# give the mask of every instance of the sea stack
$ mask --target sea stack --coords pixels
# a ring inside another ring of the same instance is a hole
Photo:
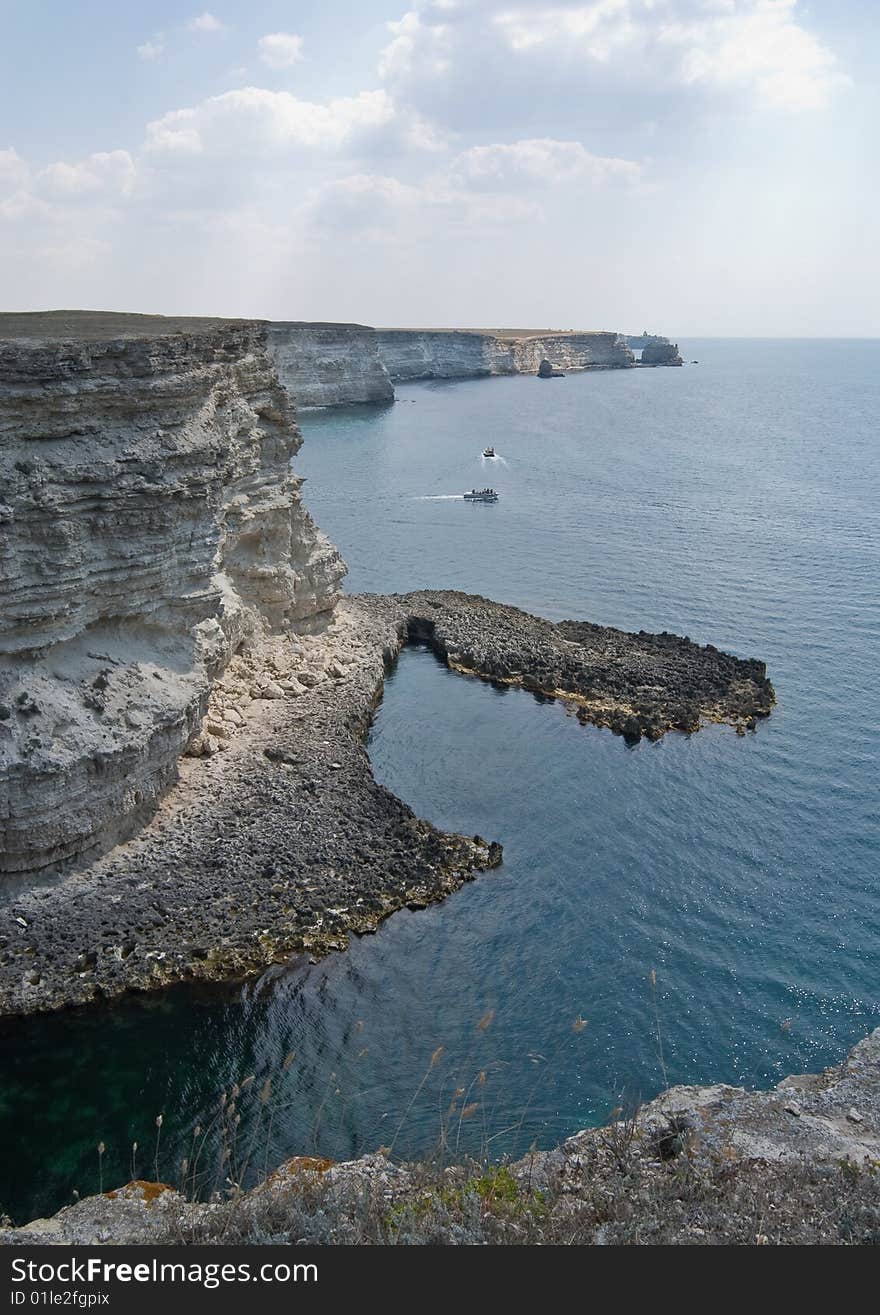
[[[665,339],[653,339],[646,344],[642,351],[641,361],[642,365],[661,366],[681,366],[683,362],[677,343],[673,343]]]

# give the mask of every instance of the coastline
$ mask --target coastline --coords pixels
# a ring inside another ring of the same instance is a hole
[[[0,1016],[27,1015],[154,989],[179,981],[247,978],[296,954],[323,955],[370,931],[396,909],[425,907],[501,861],[500,843],[439,832],[374,780],[363,740],[388,667],[406,642],[427,642],[453,670],[570,701],[580,719],[633,739],[698,730],[701,721],[725,721],[742,730],[770,712],[775,697],[762,662],[738,659],[673,635],[633,634],[580,622],[553,623],[466,593],[424,591],[405,595],[356,595],[342,600],[332,622],[319,634],[276,636],[248,655],[235,657],[214,688],[202,733],[181,763],[181,778],[164,796],[150,822],[138,834],[94,861],[10,895],[1,913]],[[228,711],[233,707],[243,723],[230,735]]]

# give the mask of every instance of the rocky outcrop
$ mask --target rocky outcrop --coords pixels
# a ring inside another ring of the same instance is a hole
[[[642,351],[640,360],[643,366],[679,366],[683,364],[678,345],[665,339],[653,339],[646,344]]]
[[[139,824],[177,773],[178,758],[199,735],[212,684],[235,652],[275,632],[321,628],[336,603],[345,565],[304,509],[290,461],[300,446],[289,395],[280,385],[260,323],[72,313],[0,317],[0,872],[24,874],[106,846]]]
[[[514,373],[535,374],[542,359],[547,358],[553,368],[568,371],[595,369],[626,368],[632,365],[633,357],[620,334],[609,332],[597,332],[579,333],[572,332],[561,334],[526,334],[500,339],[509,345]]]
[[[642,334],[636,335],[626,335],[625,341],[630,348],[634,350],[643,350],[649,343],[656,342],[667,342],[669,340],[661,335],[650,334],[646,329]]]
[[[394,400],[393,384],[379,355],[377,334],[373,328],[355,324],[272,322],[267,325],[269,351],[281,382],[300,407],[317,407],[364,403],[388,403]]]
[[[404,595],[410,638],[430,643],[436,653],[454,670],[502,684],[518,685],[539,695],[567,700],[581,721],[606,727],[634,742],[644,737],[655,741],[671,730],[691,732],[710,721],[729,723],[742,732],[756,727],[756,719],[769,715],[776,698],[763,661],[739,658],[669,633],[629,632],[578,621],[551,622],[488,599],[450,591]]]
[[[547,358],[553,367],[566,370],[624,368],[633,364],[633,355],[620,335],[612,332],[556,332],[405,329],[378,329],[379,353],[394,384],[429,379],[480,377],[521,373],[536,374],[542,359]]]
[[[140,833],[81,871],[43,889],[14,894],[0,907],[0,1015],[44,1011],[193,978],[212,980],[253,975],[300,952],[318,956],[345,946],[349,935],[373,931],[392,911],[434,903],[502,858],[498,843],[439,832],[375,782],[363,741],[388,666],[406,642],[427,643],[452,670],[568,702],[581,721],[607,727],[631,740],[699,729],[702,720],[726,721],[742,728],[770,712],[774,694],[761,662],[738,659],[673,635],[634,634],[575,622],[557,624],[474,595],[426,591],[403,595],[365,595],[341,600],[329,625],[318,634],[270,636],[234,657],[214,685],[198,743],[204,756],[181,764],[181,779]]]
[[[537,378],[546,379],[564,377],[564,372],[554,369],[551,363],[547,358],[541,360],[537,373]]]

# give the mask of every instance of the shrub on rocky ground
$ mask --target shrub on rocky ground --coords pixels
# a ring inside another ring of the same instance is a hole
[[[712,1166],[682,1153],[670,1160],[598,1143],[594,1154],[583,1157],[575,1177],[551,1174],[541,1187],[529,1181],[527,1161],[516,1165],[395,1166],[371,1156],[360,1171],[348,1165],[344,1174],[304,1172],[285,1184],[177,1218],[158,1241],[188,1244],[532,1245],[733,1244],[880,1244],[880,1174],[876,1165],[796,1162],[772,1165],[758,1160],[733,1165],[720,1157]]]

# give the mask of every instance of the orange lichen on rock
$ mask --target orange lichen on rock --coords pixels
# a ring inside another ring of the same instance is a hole
[[[142,1180],[133,1180],[122,1187],[105,1193],[106,1197],[111,1200],[115,1200],[121,1196],[137,1195],[146,1205],[150,1205],[166,1192],[174,1192],[175,1190],[172,1186],[167,1184]]]
[[[269,1175],[264,1186],[269,1189],[289,1186],[299,1177],[309,1174],[322,1175],[336,1163],[331,1159],[322,1157],[302,1156],[295,1156],[285,1162]]]

